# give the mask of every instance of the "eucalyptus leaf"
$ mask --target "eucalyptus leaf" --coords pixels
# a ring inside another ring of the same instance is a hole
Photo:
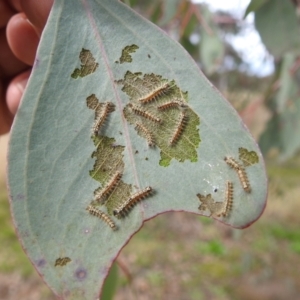
[[[268,1],[271,1],[269,0],[251,0],[251,1],[246,9],[244,16],[245,19],[249,13],[254,12],[257,10],[262,6]]]
[[[263,42],[272,55],[274,55],[277,59],[283,56],[287,52],[291,52],[299,54],[300,50],[300,33],[298,20],[295,7],[291,1],[273,0],[269,0],[255,11],[255,25]]]
[[[166,0],[164,1],[163,2],[163,16],[161,20],[160,21],[160,25],[163,26],[167,25],[176,15],[180,6],[181,0]]]
[[[290,53],[286,53],[283,58],[281,65],[279,79],[280,85],[275,97],[271,100],[270,107],[273,113],[272,117],[268,122],[266,131],[262,135],[259,142],[263,153],[266,154],[273,148],[279,149],[279,161],[284,161],[292,157],[300,148],[300,139],[299,135],[300,127],[300,96],[299,83],[296,78],[300,76],[300,71],[294,72],[292,70],[296,60],[296,55]]]
[[[200,49],[199,47],[200,53],[200,58],[204,68],[207,74],[212,74],[219,68],[223,61],[223,57],[225,52],[224,45],[219,35],[218,30],[213,18],[213,15],[206,6],[200,6],[203,22],[205,22],[206,26],[201,25],[201,36]]]
[[[277,113],[281,113],[288,108],[290,102],[292,98],[293,99],[297,98],[297,97],[299,93],[299,88],[297,83],[294,77],[294,75],[291,71],[295,62],[297,56],[292,53],[286,53],[283,57],[280,69],[280,73],[279,77],[280,85],[278,92],[276,96],[276,111]]]
[[[112,263],[122,248],[141,227],[144,222],[166,211],[185,211],[214,218],[233,227],[244,228],[259,218],[265,206],[267,185],[263,159],[258,147],[236,112],[204,76],[184,49],[155,26],[116,0],[78,1],[56,0],[42,36],[31,77],[12,129],[9,153],[8,181],[14,223],[24,249],[37,270],[58,297],[65,299],[97,299]]]

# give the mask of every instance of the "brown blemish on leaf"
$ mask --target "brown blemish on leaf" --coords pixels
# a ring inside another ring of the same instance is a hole
[[[82,268],[78,268],[75,272],[75,277],[80,281],[84,280],[87,276],[87,272],[86,269]]]
[[[210,211],[210,215],[209,216],[219,217],[222,213],[224,210],[224,203],[222,202],[214,202],[216,201],[212,198],[211,194],[206,195],[206,196],[199,194],[197,194],[197,196],[201,203],[199,207],[197,208],[201,211],[204,211],[208,209]]]
[[[55,262],[55,266],[63,266],[67,265],[67,263],[71,262],[71,259],[68,257],[65,257],[61,258],[57,258]]]
[[[132,58],[131,54],[136,52],[137,48],[138,50],[139,48],[137,45],[133,44],[134,45],[129,45],[125,47],[122,51],[122,52],[121,56],[119,60],[120,64],[126,63],[124,62],[130,63],[132,62]]]
[[[81,66],[80,69],[76,68],[71,75],[72,78],[76,79],[79,77],[84,77],[95,72],[99,65],[95,60],[95,59],[90,51],[91,50],[89,50],[82,48],[82,49],[79,56],[81,62]]]
[[[255,164],[259,162],[259,158],[256,152],[254,151],[248,151],[247,149],[240,147],[239,150],[239,159],[244,163],[242,164],[246,167]]]
[[[220,216],[227,217],[232,208],[233,204],[233,185],[231,182],[227,182],[226,185],[225,200],[222,202],[217,202],[212,198],[211,194],[206,195],[206,196],[200,194],[196,194],[201,203],[199,207],[197,208],[201,211],[204,211],[208,209],[210,211],[210,215],[208,216],[218,217],[222,217]]]

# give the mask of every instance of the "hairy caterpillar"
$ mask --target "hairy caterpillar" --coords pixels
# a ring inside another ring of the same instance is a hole
[[[90,214],[97,217],[101,219],[105,222],[114,230],[118,229],[117,228],[115,224],[108,215],[103,212],[95,207],[91,205],[88,205],[86,209]]]
[[[141,116],[150,120],[158,123],[162,123],[162,120],[159,118],[144,110],[143,110],[136,106],[132,104],[129,104],[129,105],[134,113],[137,115]]]
[[[225,157],[224,159],[227,164],[236,171],[240,180],[242,186],[244,190],[248,193],[252,192],[251,191],[251,187],[248,179],[247,174],[244,168],[244,167],[231,157]]]
[[[94,200],[102,204],[105,202],[105,198],[110,195],[117,185],[122,177],[122,173],[118,171],[110,178],[110,179],[106,185],[101,189],[100,190],[95,192],[95,195]]]
[[[118,207],[115,209],[113,211],[114,216],[118,217],[119,218],[124,217],[133,207],[135,205],[140,201],[146,197],[148,197],[152,192],[152,188],[149,186],[143,190],[132,195],[124,202]]]
[[[109,114],[110,113],[114,110],[114,104],[110,102],[106,102],[103,106],[103,108],[99,110],[98,107],[95,109],[96,113],[96,118],[93,126],[92,129],[94,135],[97,135],[101,127],[105,122],[106,121]]]
[[[148,95],[144,96],[137,100],[143,104],[149,103],[150,102],[154,100],[164,94],[167,93],[170,88],[170,84],[169,83],[165,83],[156,88],[150,93]]]
[[[188,118],[184,112],[181,112],[179,120],[177,124],[177,126],[169,142],[171,146],[175,145],[179,139],[182,134],[183,131],[186,126]]]
[[[142,131],[146,137],[148,144],[150,147],[154,147],[155,145],[154,137],[153,136],[151,132],[142,124],[138,122],[136,122],[136,125],[135,123],[137,129]]]
[[[186,103],[176,100],[172,100],[174,101],[169,101],[157,107],[158,110],[165,110],[173,108],[185,108],[187,107]]]
[[[225,195],[224,208],[220,215],[224,216],[224,217],[228,216],[228,215],[232,208],[233,204],[233,183],[228,181],[226,182],[227,186]]]

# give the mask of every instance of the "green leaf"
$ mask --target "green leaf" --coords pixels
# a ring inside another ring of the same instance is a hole
[[[164,26],[166,25],[175,17],[181,2],[183,2],[180,0],[164,0],[163,3],[163,14],[162,18],[159,23],[160,23],[160,26]]]
[[[242,228],[250,225],[260,216],[265,206],[267,187],[263,159],[255,142],[241,121],[237,113],[206,79],[184,49],[155,26],[132,11],[119,1],[105,0],[68,1],[56,0],[42,37],[31,77],[12,129],[9,153],[8,179],[14,223],[24,249],[41,276],[59,297],[66,299],[96,299],[111,265],[121,249],[146,221],[166,211],[185,211],[211,217],[233,227]],[[242,167],[238,149],[243,147],[243,160],[250,161],[251,165]],[[248,152],[251,157],[256,153],[259,161],[253,164],[253,160],[244,157]],[[224,161],[225,155],[234,158],[238,163],[239,168],[231,159],[228,164]],[[132,61],[120,63],[122,55],[131,56]],[[133,46],[136,51],[122,51],[128,46]],[[138,201],[135,205],[125,205],[127,201]],[[163,105],[171,101],[168,109],[162,110]]]
[[[292,99],[298,98],[297,97],[297,93],[298,95],[299,89],[297,83],[295,80],[294,76],[291,72],[293,65],[295,62],[296,57],[294,54],[290,53],[286,53],[283,58],[281,66],[280,74],[279,78],[280,82],[280,87],[277,94],[275,98],[276,106],[276,111],[277,113],[281,113],[285,110],[286,110],[289,104],[288,102]]]
[[[103,288],[102,295],[102,299],[109,300],[113,300],[117,285],[118,273],[118,267],[116,263],[113,263],[113,264],[107,277],[104,283]]]
[[[247,8],[246,9],[244,16],[245,19],[249,13],[257,11],[257,10],[261,7],[268,1],[270,0],[252,0],[249,4]]]
[[[260,35],[262,40],[266,47],[275,58],[279,58],[287,52],[300,53],[300,30],[295,8],[291,1],[273,0],[267,2],[255,12],[255,25]]]
[[[202,23],[201,30],[200,53],[200,60],[203,65],[206,74],[212,74],[219,68],[223,61],[224,51],[225,53],[224,44],[219,35],[217,27],[213,19],[213,15],[206,6],[201,6],[201,13],[205,27]]]
[[[267,125],[267,129],[260,138],[260,145],[264,154],[267,154],[270,149],[276,148],[280,151],[279,160],[282,161],[286,160],[294,155],[300,149],[300,140],[299,136],[300,126],[300,110],[299,83],[297,82],[296,75],[300,73],[299,70],[296,74],[292,74],[291,69],[295,62],[296,56],[288,52],[284,57],[281,66],[280,75],[279,77],[280,87],[270,106],[273,112],[273,115]]]

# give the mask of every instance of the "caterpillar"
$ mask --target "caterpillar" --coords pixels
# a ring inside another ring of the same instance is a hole
[[[150,102],[154,100],[164,94],[167,93],[170,88],[170,84],[168,83],[164,83],[164,84],[154,89],[154,91],[153,91],[147,95],[142,97],[139,99],[137,100],[143,104],[149,103]]]
[[[100,190],[95,192],[95,195],[94,200],[102,204],[105,202],[105,198],[111,194],[111,193],[115,188],[118,184],[120,180],[122,177],[122,173],[118,171],[110,178],[110,179],[106,185],[105,186],[105,187]]]
[[[184,112],[181,112],[179,120],[176,128],[173,134],[173,135],[170,140],[169,143],[171,146],[175,145],[179,139],[183,131],[186,126],[188,118]]]
[[[125,216],[133,207],[135,205],[140,201],[151,194],[153,190],[152,189],[149,185],[148,187],[147,187],[143,190],[132,195],[124,202],[118,207],[117,208],[113,210],[113,215],[117,217],[118,218],[125,217]]]
[[[248,179],[247,174],[244,168],[244,167],[231,157],[225,157],[224,159],[227,164],[237,172],[238,176],[242,186],[245,191],[245,192],[250,193],[251,191],[251,187]]]
[[[153,147],[155,146],[155,142],[154,138],[152,134],[145,126],[138,122],[136,122],[136,124],[135,124],[137,129],[142,131],[146,137],[149,147]]]
[[[96,118],[93,126],[92,129],[94,135],[98,135],[97,134],[101,127],[105,122],[106,121],[109,114],[110,113],[114,110],[114,104],[110,102],[106,102],[103,107],[103,108],[99,110],[97,106],[95,110],[96,112]]]
[[[146,111],[143,110],[136,106],[132,104],[129,104],[129,107],[131,107],[132,111],[137,115],[141,116],[150,120],[161,124],[162,122],[163,121],[159,118]]]
[[[183,101],[174,100],[173,101],[169,101],[157,107],[158,110],[165,110],[173,108],[185,108],[187,107],[186,103],[182,102]]]
[[[241,166],[234,158],[230,157],[228,157],[228,156],[224,158],[224,160],[229,166],[237,171]]]
[[[225,196],[224,206],[223,211],[217,216],[221,216],[221,215],[225,217],[228,216],[228,215],[232,208],[233,204],[233,183],[228,181],[226,182],[227,186]]]
[[[251,191],[251,188],[246,172],[244,168],[243,167],[237,171],[240,181],[244,190],[248,193],[252,192]]]
[[[101,219],[105,222],[114,230],[118,229],[117,228],[115,224],[108,215],[103,212],[95,207],[91,205],[88,205],[86,209],[90,214],[97,217]]]

